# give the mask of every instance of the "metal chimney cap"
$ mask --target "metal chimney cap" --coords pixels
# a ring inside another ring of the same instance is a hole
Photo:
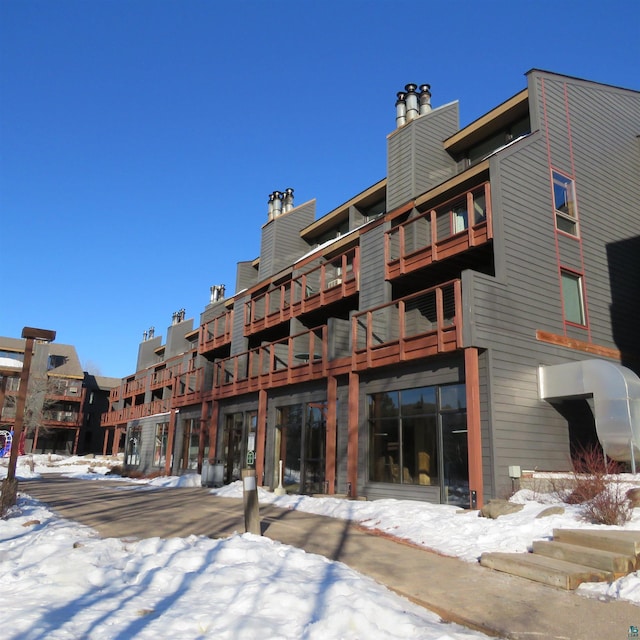
[[[285,191],[285,195],[292,195],[294,193],[294,189],[292,188],[286,188]]]
[[[406,84],[405,87],[406,92],[412,93],[416,90],[418,85],[414,84]]]
[[[269,199],[268,197],[269,202],[272,202],[275,198],[275,194],[272,192],[273,193],[269,194]]]
[[[430,96],[430,85],[428,84],[421,84],[419,88],[421,92],[425,93],[429,93]]]
[[[405,100],[406,94],[405,92],[399,91],[401,92],[397,92],[397,103],[402,102]]]
[[[278,191],[274,191],[272,195],[275,197],[273,198],[281,199],[283,194],[282,193]]]

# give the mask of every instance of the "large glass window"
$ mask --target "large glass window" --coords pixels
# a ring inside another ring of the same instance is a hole
[[[129,430],[126,447],[126,464],[132,466],[137,466],[140,461],[141,439],[142,428],[138,425],[131,427]]]
[[[464,383],[399,390],[368,395],[369,439],[369,481],[408,485],[440,486],[442,501],[467,506],[469,501],[466,411],[466,393]]]
[[[575,273],[563,270],[561,273],[563,304],[565,321],[581,325],[585,325],[585,318],[582,277]]]
[[[555,171],[553,173],[553,190],[554,206],[556,214],[556,228],[560,231],[573,235],[578,235],[578,229],[574,187],[573,180]]]
[[[200,431],[199,428],[199,421],[194,419],[190,419],[185,421],[184,425],[183,438],[182,467],[184,469],[197,470]]]
[[[166,422],[161,423],[157,423],[156,426],[154,446],[154,466],[159,467],[163,467],[166,462],[166,458],[168,439],[169,424]]]
[[[277,409],[278,425],[276,436],[276,468],[279,469],[279,462],[283,462],[283,484],[289,493],[314,494],[312,493],[325,493],[326,432],[326,401],[282,406]]]

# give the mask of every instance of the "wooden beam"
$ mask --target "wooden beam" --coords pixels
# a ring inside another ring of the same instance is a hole
[[[619,350],[610,348],[580,340],[544,331],[538,330],[536,333],[536,339],[539,341],[576,350],[595,355],[620,360],[622,355]]]

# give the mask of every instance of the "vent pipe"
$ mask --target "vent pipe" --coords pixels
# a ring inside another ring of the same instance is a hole
[[[273,218],[279,217],[282,213],[282,200],[283,194],[278,191],[274,191],[273,194],[274,198],[273,205]]]
[[[148,338],[151,339],[154,337],[155,328],[152,325],[149,329],[148,334]]]
[[[600,359],[588,359],[582,361],[539,367],[539,398],[550,401],[574,397],[593,397],[593,410],[597,435],[604,451],[610,458],[620,461],[631,461],[633,468],[640,457],[640,378],[631,370],[621,365]]]
[[[268,205],[268,219],[269,221],[273,219],[274,215],[274,202],[275,198],[274,193],[269,194]]]
[[[225,289],[225,285],[214,285],[210,287],[210,303],[216,302],[224,298]]]
[[[426,84],[422,84],[419,88],[420,89],[419,102],[419,115],[425,115],[431,111],[431,98],[430,85]]]
[[[284,193],[283,209],[283,213],[286,213],[294,208],[294,200],[293,196],[294,190],[291,188],[287,188]]]
[[[143,342],[146,341],[147,341],[147,333],[146,329],[143,333]]]
[[[406,121],[409,122],[416,118],[419,114],[418,107],[418,94],[416,93],[417,85],[415,84],[407,84],[405,87],[406,94],[405,98],[406,110]]]
[[[396,111],[396,125],[398,128],[402,126],[406,123],[406,104],[405,100],[406,94],[403,92],[397,92]]]

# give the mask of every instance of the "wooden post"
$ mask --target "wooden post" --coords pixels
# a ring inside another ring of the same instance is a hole
[[[348,418],[348,434],[347,457],[347,491],[350,497],[357,497],[358,461],[358,442],[359,428],[358,419],[359,397],[359,379],[358,374],[351,372],[349,375]]]
[[[259,486],[263,486],[264,480],[265,454],[265,445],[267,421],[267,390],[261,389],[258,395],[258,410],[256,436],[256,458],[255,465],[257,482]]]
[[[174,440],[176,429],[175,430],[176,422],[176,416],[178,412],[175,408],[171,410],[168,432],[165,466],[165,475],[172,475],[171,463],[174,447]]]
[[[329,376],[327,382],[327,403],[326,426],[326,445],[325,468],[325,479],[327,486],[327,493],[332,496],[335,492],[336,465],[337,419],[337,380],[335,376]]]
[[[478,349],[474,347],[464,349],[465,369],[465,379],[467,411],[469,486],[471,497],[472,507],[480,509],[483,505],[483,484],[482,461],[481,427],[480,414],[479,375]],[[476,499],[474,504],[473,498],[474,494]]]

